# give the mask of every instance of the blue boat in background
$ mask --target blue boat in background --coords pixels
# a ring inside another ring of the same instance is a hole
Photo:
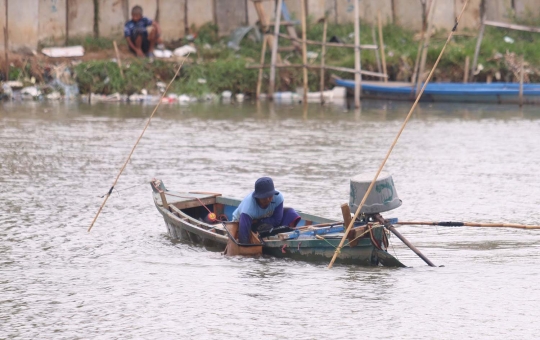
[[[421,101],[428,102],[474,102],[506,104],[519,104],[519,83],[429,83],[426,88],[422,96]],[[416,85],[408,82],[390,82],[362,81],[362,89],[361,94],[363,98],[385,99],[396,100],[414,100],[416,97]],[[523,104],[540,104],[540,84],[523,84]],[[354,89],[354,80],[335,79],[335,84],[350,89]]]

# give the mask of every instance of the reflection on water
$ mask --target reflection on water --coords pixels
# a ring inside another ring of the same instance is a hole
[[[42,102],[4,103],[0,110],[0,321],[0,338],[250,338],[254,336],[304,339],[350,337],[353,329],[362,337],[423,338],[497,337],[536,338],[535,322],[538,318],[540,232],[531,230],[428,227],[406,226],[399,230],[440,268],[429,268],[393,236],[389,250],[411,268],[398,269],[339,266],[327,271],[324,264],[313,264],[267,257],[256,259],[228,258],[191,245],[171,240],[152,202],[148,180],[157,176],[171,189],[216,191],[239,199],[251,190],[253,180],[262,175],[271,175],[290,206],[323,216],[340,219],[340,204],[347,201],[350,176],[377,168],[410,108],[410,103],[363,101],[361,110],[348,111],[346,105],[310,106],[244,103],[239,105],[198,104],[185,107],[163,105],[145,135],[90,235],[85,231],[154,107],[150,106],[109,104],[86,105]],[[439,104],[420,104],[389,160],[386,170],[392,173],[403,206],[384,215],[405,220],[452,220],[540,224],[538,175],[540,115],[535,107]],[[369,318],[371,326],[359,328]]]

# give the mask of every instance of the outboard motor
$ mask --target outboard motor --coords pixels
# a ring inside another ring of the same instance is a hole
[[[397,194],[391,174],[381,172],[368,197],[360,212],[367,215],[370,215],[391,210],[399,207],[402,203]],[[355,176],[350,179],[350,196],[349,205],[352,213],[355,213],[370,185],[373,179],[374,175],[373,173],[366,173]]]

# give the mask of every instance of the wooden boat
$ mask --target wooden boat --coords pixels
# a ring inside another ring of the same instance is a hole
[[[428,102],[474,102],[507,104],[519,104],[519,83],[429,83],[426,88],[422,96],[421,101]],[[388,82],[362,81],[362,97],[376,99],[405,100],[413,101],[416,97],[416,85],[408,82]],[[523,84],[523,104],[540,104],[540,84]],[[335,79],[335,84],[350,89],[354,89],[354,80]]]
[[[196,192],[180,192],[167,190],[161,180],[153,180],[151,184],[155,206],[164,219],[170,237],[202,246],[211,251],[224,251],[230,238],[226,228],[233,222],[227,222],[232,218],[232,214],[241,201],[237,199],[224,197],[219,193]],[[304,213],[298,211],[302,219],[296,230],[266,237],[260,238],[263,254],[283,258],[328,263],[332,257],[344,233],[343,222]],[[402,263],[393,256],[387,252],[385,240],[387,236],[385,229],[372,223],[357,222],[350,235],[355,236],[356,240],[352,240],[343,247],[337,259],[337,263],[371,266],[405,267]],[[223,220],[216,223],[205,222],[205,218],[211,211]]]

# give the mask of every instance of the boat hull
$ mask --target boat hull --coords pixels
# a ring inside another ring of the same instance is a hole
[[[519,104],[519,83],[492,83],[488,84],[470,83],[466,84],[454,83],[430,83],[426,87],[420,101],[425,102],[452,102],[485,103],[510,104]],[[362,83],[362,89],[361,94],[362,98],[413,101],[416,99],[416,87],[408,83],[387,82],[389,83],[367,81]],[[540,84],[524,84],[523,91],[523,104],[540,104]],[[351,90],[354,90],[354,81],[338,79],[336,85],[345,87]]]

